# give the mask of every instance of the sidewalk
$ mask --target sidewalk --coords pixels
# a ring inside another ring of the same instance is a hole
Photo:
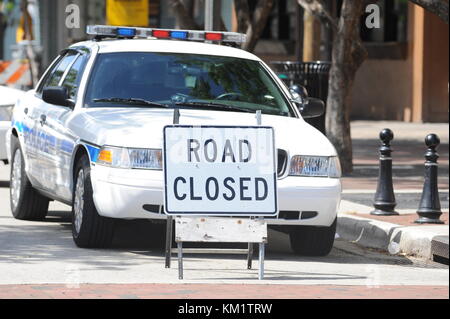
[[[367,121],[353,121],[351,127],[352,131],[354,170],[352,174],[342,179],[343,187],[343,194],[338,216],[338,227],[337,231],[340,237],[357,243],[364,246],[383,250],[393,254],[406,254],[428,259],[448,260],[449,210],[448,200],[449,178],[449,146],[448,123],[428,123],[420,124],[416,123]],[[421,197],[424,178],[424,155],[426,148],[424,141],[425,135],[435,132],[440,138],[442,144],[438,147],[439,159],[439,170],[438,177],[439,195],[442,212],[441,218],[445,225],[420,225],[413,222],[419,217],[416,213]],[[390,128],[394,133],[394,139],[391,143],[393,162],[393,182],[399,216],[374,216],[369,214],[373,209],[373,200],[377,185],[378,175],[378,149],[380,145],[378,134],[384,128]]]

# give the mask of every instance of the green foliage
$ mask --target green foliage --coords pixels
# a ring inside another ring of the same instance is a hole
[[[0,12],[5,15],[8,16],[13,10],[15,6],[16,5],[14,0],[0,0]]]
[[[16,4],[15,4],[14,0],[0,0],[0,28],[5,28],[8,22],[8,19],[11,15],[12,11],[13,11]]]

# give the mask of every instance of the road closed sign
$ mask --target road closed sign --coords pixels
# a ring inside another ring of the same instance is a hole
[[[277,176],[273,128],[261,126],[238,127],[234,126],[196,126],[174,125],[164,127],[164,148],[165,212],[169,215],[247,216],[273,216],[277,214]]]

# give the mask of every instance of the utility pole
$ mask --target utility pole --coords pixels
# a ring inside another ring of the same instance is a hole
[[[213,20],[214,14],[214,4],[213,0],[205,0],[205,25],[205,30],[210,31],[212,31],[214,28],[214,18]]]

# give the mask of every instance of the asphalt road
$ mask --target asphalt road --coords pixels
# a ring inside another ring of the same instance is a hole
[[[401,256],[392,256],[376,251],[364,249],[352,243],[337,239],[330,255],[326,257],[310,258],[296,256],[290,250],[286,235],[276,232],[270,232],[265,264],[265,280],[258,281],[258,264],[256,259],[252,270],[247,270],[245,256],[219,255],[187,255],[184,261],[184,281],[179,281],[176,258],[171,269],[164,268],[164,252],[163,247],[164,227],[143,221],[124,221],[119,223],[111,249],[81,249],[76,247],[71,238],[69,206],[52,202],[46,221],[36,222],[14,220],[9,209],[8,166],[0,165],[0,298],[38,297],[82,297],[85,288],[94,298],[105,295],[126,297],[118,284],[125,284],[137,291],[152,290],[151,298],[158,298],[194,295],[208,298],[207,291],[212,289],[221,290],[223,298],[233,298],[245,292],[250,298],[252,289],[258,297],[275,298],[284,294],[280,291],[282,287],[292,291],[291,298],[314,295],[311,287],[323,287],[316,292],[322,298],[334,298],[339,295],[339,291],[346,291],[344,296],[381,297],[373,294],[373,289],[390,290],[393,298],[448,298],[449,273],[448,266]],[[72,292],[65,294],[50,294],[48,288]],[[230,289],[231,285],[239,285],[242,289]],[[92,289],[103,292],[92,294]],[[30,292],[29,287],[39,287]],[[102,288],[92,284],[100,284]],[[173,290],[179,291],[178,296]],[[166,291],[172,289],[172,294]]]

